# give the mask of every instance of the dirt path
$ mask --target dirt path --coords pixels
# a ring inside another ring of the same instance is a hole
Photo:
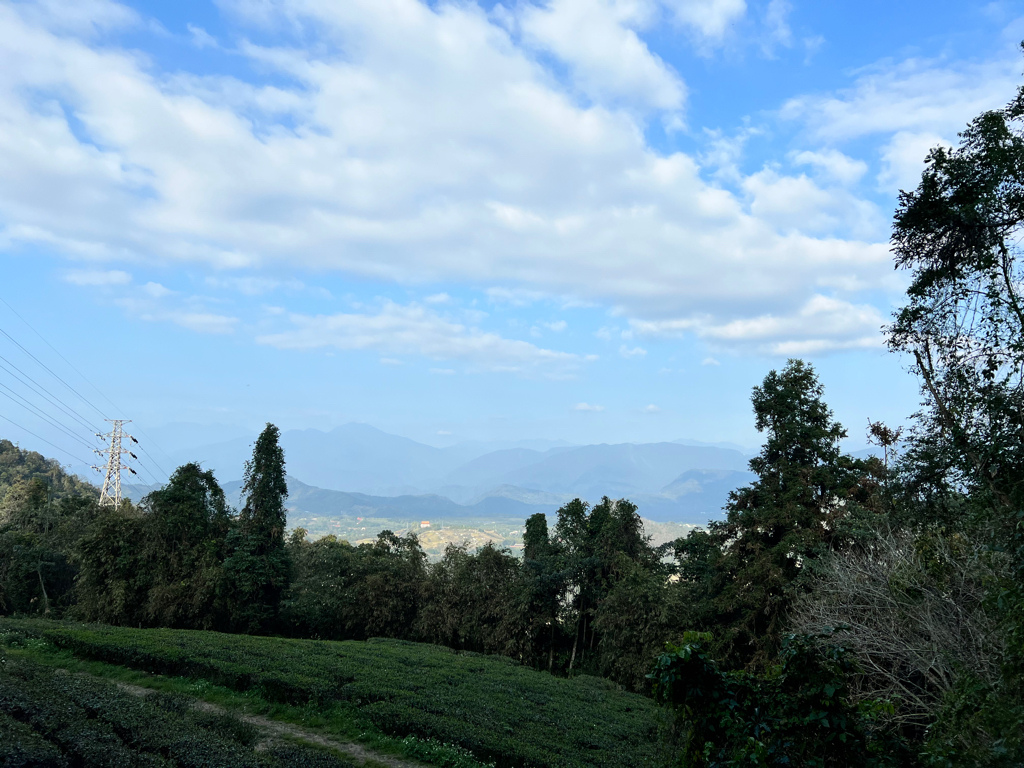
[[[364,765],[377,766],[386,766],[390,768],[425,768],[425,764],[375,752],[355,743],[339,741],[289,723],[274,720],[261,716],[234,712],[223,707],[194,698],[192,707],[203,712],[218,714],[230,714],[259,729],[269,738],[285,736],[338,751],[354,758]],[[116,686],[129,693],[138,696],[146,696],[155,692],[151,689],[117,681]]]

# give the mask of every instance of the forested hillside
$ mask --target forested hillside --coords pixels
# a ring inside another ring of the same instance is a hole
[[[451,545],[438,563],[429,564],[416,537],[382,532],[374,542],[357,545],[329,536],[311,542],[302,529],[286,532],[286,463],[277,428],[268,424],[247,463],[239,510],[231,509],[214,474],[191,462],[178,468],[167,485],[134,504],[100,508],[91,489],[62,476],[54,464],[4,445],[6,490],[0,529],[0,610],[134,627],[197,629],[335,640],[400,639],[508,657],[525,666],[562,676],[597,675],[662,702],[676,719],[663,736],[676,764],[688,766],[1018,766],[1024,763],[1024,269],[1018,248],[1024,217],[1024,89],[1005,110],[980,115],[965,131],[959,148],[933,150],[918,190],[901,196],[892,247],[910,288],[886,335],[891,348],[910,361],[921,388],[922,408],[906,432],[875,421],[867,430],[883,458],[856,459],[839,450],[847,431],[835,418],[813,366],[796,358],[768,372],[751,396],[755,426],[765,439],[760,453],[748,461],[753,480],[730,493],[723,520],[661,547],[650,546],[636,506],[626,499],[565,503],[551,521],[541,514],[526,519],[523,559],[490,545],[473,552]]]
[[[5,505],[3,509],[15,509],[19,504],[21,499],[44,487],[51,501],[57,501],[68,496],[98,497],[98,492],[96,488],[73,475],[66,473],[58,461],[46,458],[37,452],[20,449],[8,440],[0,439],[0,497]]]

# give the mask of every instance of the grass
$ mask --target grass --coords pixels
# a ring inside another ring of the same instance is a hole
[[[0,619],[0,634],[21,638],[22,651],[48,663],[204,698],[231,709],[258,712],[375,748],[451,768],[478,765],[575,768],[630,765],[636,768],[660,765],[657,734],[662,715],[650,700],[621,691],[608,681],[586,677],[560,679],[522,667],[505,658],[458,653],[442,647],[388,640],[335,642],[228,635],[217,633],[158,629],[148,630],[27,620]]]

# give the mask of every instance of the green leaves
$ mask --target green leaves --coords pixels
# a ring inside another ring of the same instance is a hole
[[[673,708],[684,739],[679,764],[688,768],[713,768],[738,765],[866,767],[912,765],[910,751],[894,736],[875,727],[871,706],[850,704],[847,677],[855,670],[844,649],[812,636],[788,636],[775,665],[761,674],[722,671],[705,649],[711,638],[707,633],[687,633],[681,645],[669,645],[651,674],[656,700]]]
[[[762,451],[750,461],[751,470],[759,475],[755,482],[730,494],[726,521],[710,523],[708,533],[696,533],[676,545],[683,604],[691,626],[715,630],[717,638],[716,647],[729,666],[768,665],[779,647],[785,613],[808,562],[845,543],[846,520],[859,510],[858,501],[868,478],[870,465],[841,456],[837,442],[846,434],[822,399],[823,389],[810,365],[793,359],[780,371],[771,371],[751,394],[758,429],[767,435]]]

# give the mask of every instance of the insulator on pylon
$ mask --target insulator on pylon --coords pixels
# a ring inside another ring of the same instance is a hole
[[[129,455],[134,459],[138,460],[138,456],[133,453],[134,452],[128,451]]]
[[[139,441],[133,436],[129,435],[130,439],[135,443],[138,444]]]

